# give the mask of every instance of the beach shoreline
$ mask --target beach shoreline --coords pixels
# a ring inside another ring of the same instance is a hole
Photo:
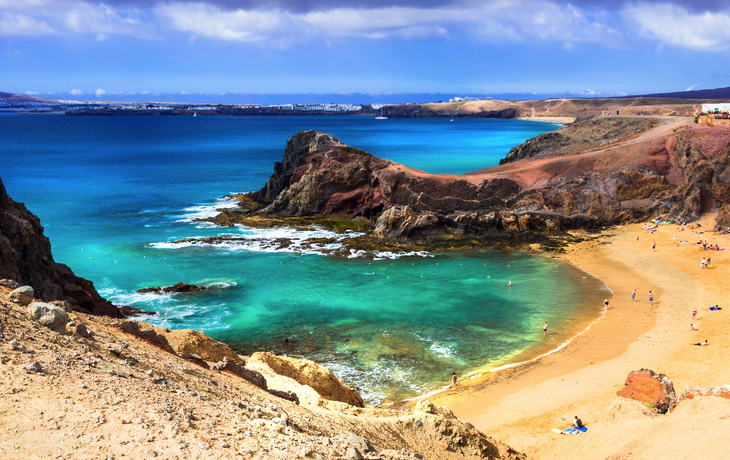
[[[707,233],[692,235],[689,226],[681,233],[676,225],[659,226],[658,233],[650,235],[636,223],[602,231],[600,237],[571,246],[561,258],[600,279],[614,291],[606,317],[560,351],[525,364],[460,382],[456,388],[430,397],[435,404],[448,406],[460,418],[471,422],[478,428],[537,458],[559,458],[560,449],[544,449],[555,442],[550,429],[570,422],[572,412],[580,411],[585,420],[600,419],[617,398],[614,393],[621,388],[629,372],[645,367],[663,373],[673,380],[677,395],[690,386],[712,387],[730,383],[730,372],[722,363],[730,354],[723,344],[730,328],[721,313],[706,312],[709,304],[726,304],[729,296],[722,290],[726,261],[730,259],[724,251],[707,251],[694,243],[701,238],[725,247],[730,244],[730,236]],[[697,362],[697,348],[688,343],[705,339],[718,346],[702,354],[708,360]],[[708,256],[713,258],[713,269],[700,271],[699,259]],[[701,221],[703,231],[713,227],[715,215],[704,215]],[[648,290],[653,291],[655,301],[653,309],[648,301]],[[630,301],[633,288],[638,288],[636,303]],[[693,321],[701,329],[696,333],[688,327]],[[698,309],[697,321],[691,319],[693,307]],[[654,240],[658,243],[656,253],[651,247]],[[679,245],[685,238],[689,243]]]
[[[576,117],[559,117],[561,116],[556,117],[538,116],[533,117],[529,116],[524,116],[518,117],[516,119],[528,121],[535,121],[556,123],[565,124],[570,124],[576,121]]]

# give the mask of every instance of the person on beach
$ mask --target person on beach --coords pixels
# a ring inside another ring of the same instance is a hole
[[[635,302],[636,298],[636,289],[634,289],[631,296],[632,300],[632,302]]]
[[[452,374],[452,387],[455,387],[457,384],[457,375],[454,371]]]
[[[512,282],[510,278],[508,285],[509,286],[513,285],[512,284]]]
[[[706,262],[704,258],[703,257],[700,264],[700,268],[703,269],[705,268],[706,264]]]
[[[653,252],[655,252],[656,244],[656,243],[654,240],[652,247]]]
[[[546,336],[547,326],[547,322],[545,322],[543,326],[544,337]]]
[[[652,292],[653,291],[649,291],[649,297],[650,305],[654,306],[653,305],[653,297],[654,299]]]
[[[697,331],[698,330],[698,326],[695,324],[691,324],[691,330]]]
[[[609,305],[609,301],[606,299],[604,299],[604,305],[606,309],[607,309]]]
[[[700,346],[707,346],[708,344],[707,340],[706,340],[703,342],[695,343],[691,343],[691,345]]]
[[[575,416],[575,418],[573,422],[572,421],[572,426],[576,427],[577,428],[583,428],[583,424],[581,419],[577,416]]]
[[[693,308],[692,317],[693,321],[694,319],[695,321],[697,312],[696,308]]]
[[[708,257],[706,263],[706,268],[711,268],[711,259],[712,258]]]

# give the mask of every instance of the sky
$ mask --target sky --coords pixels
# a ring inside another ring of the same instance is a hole
[[[201,1],[109,0],[105,2],[78,0],[0,0],[0,91],[57,98],[92,100],[187,100],[214,99],[245,103],[265,95],[277,95],[276,100],[317,99],[316,95],[339,95],[345,99],[364,95],[373,102],[431,95],[493,96],[512,95],[537,98],[550,95],[613,96],[730,87],[730,0],[671,0],[654,2],[613,0],[540,1],[536,0],[356,0],[205,0]]]

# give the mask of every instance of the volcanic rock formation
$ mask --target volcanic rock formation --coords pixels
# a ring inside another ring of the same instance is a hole
[[[730,127],[695,127],[689,118],[655,117],[609,117],[576,123],[528,141],[512,150],[499,166],[459,176],[431,174],[375,157],[366,152],[346,145],[331,136],[314,131],[299,132],[288,141],[283,161],[275,165],[275,172],[261,191],[250,195],[245,199],[258,201],[260,210],[248,211],[247,216],[325,216],[352,219],[370,219],[375,229],[365,238],[374,243],[499,240],[521,241],[545,239],[545,235],[556,235],[566,230],[594,228],[661,217],[673,220],[695,220],[701,213],[713,210],[719,211],[718,224],[730,226],[730,157]]]

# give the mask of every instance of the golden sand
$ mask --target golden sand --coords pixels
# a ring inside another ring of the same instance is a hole
[[[615,292],[605,317],[559,352],[522,366],[492,373],[476,379],[460,383],[457,388],[430,398],[435,404],[449,406],[458,417],[534,458],[656,458],[659,451],[666,458],[687,458],[689,452],[703,452],[711,458],[722,458],[719,442],[730,431],[730,401],[715,398],[714,410],[707,411],[705,398],[684,403],[671,415],[654,417],[640,403],[615,396],[630,371],[646,368],[665,374],[673,380],[677,395],[690,386],[715,387],[730,383],[730,283],[730,252],[704,249],[695,243],[701,239],[730,249],[730,235],[717,235],[709,231],[715,222],[714,215],[707,215],[701,220],[703,234],[694,235],[688,226],[681,232],[676,225],[661,225],[655,235],[641,229],[643,224],[625,226],[603,232],[601,237],[571,247],[563,258],[605,282]],[[574,415],[580,415],[590,431],[576,436],[561,436],[550,429],[567,427]],[[681,445],[689,439],[682,436],[673,437],[665,430],[674,429],[682,432],[699,426],[705,434],[692,438],[692,445]],[[713,269],[700,269],[700,259],[712,257]],[[718,313],[707,311],[711,303],[727,307]],[[690,342],[699,342],[709,340],[709,347],[690,346]],[[654,306],[648,303],[649,290],[654,292]],[[632,290],[637,288],[637,301],[631,302]],[[692,308],[698,309],[697,320],[692,320]],[[689,328],[692,322],[699,326],[697,333]],[[651,251],[654,240],[658,248]]]

